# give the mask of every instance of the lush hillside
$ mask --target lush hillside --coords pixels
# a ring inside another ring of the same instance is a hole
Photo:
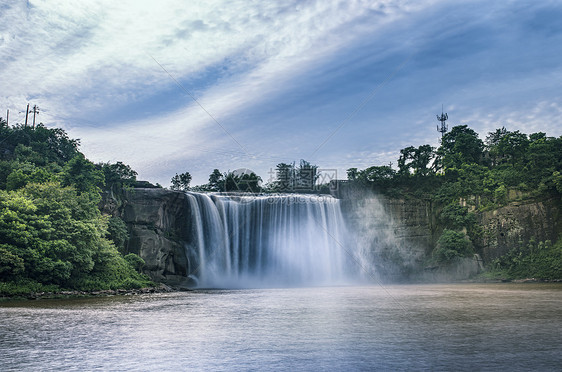
[[[352,168],[348,170],[348,179],[354,184],[394,197],[405,198],[420,198],[431,201],[438,213],[437,220],[443,231],[432,254],[432,263],[445,264],[453,262],[458,258],[470,256],[476,252],[482,237],[482,229],[478,222],[478,213],[496,209],[516,200],[520,202],[539,200],[559,205],[562,197],[562,138],[549,137],[544,133],[525,134],[518,131],[511,132],[503,128],[490,133],[483,142],[470,127],[463,125],[454,127],[443,136],[440,147],[436,149],[428,145],[404,148],[400,152],[396,170],[390,166],[375,166],[362,170]],[[562,239],[555,243],[549,241],[522,243],[504,256],[489,264],[489,268],[497,274],[512,278],[533,277],[549,279],[562,278]]]
[[[147,278],[138,272],[142,262],[139,256],[131,255],[123,256],[118,249],[125,241],[127,232],[121,220],[102,215],[98,207],[102,188],[120,187],[134,181],[136,173],[123,163],[111,164],[93,164],[78,150],[79,142],[69,138],[62,129],[50,129],[40,124],[36,128],[20,126],[10,127],[0,118],[0,293],[9,294],[37,291],[55,291],[64,289],[85,290],[136,288],[149,284]]]

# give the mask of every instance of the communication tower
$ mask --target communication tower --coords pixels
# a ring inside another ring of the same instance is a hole
[[[435,115],[437,116],[437,120],[441,122],[441,126],[437,125],[437,131],[441,133],[442,137],[443,137],[446,132],[447,132],[448,128],[446,124],[446,120],[448,120],[448,115],[447,113],[443,113],[443,105],[442,107],[442,112],[440,116],[439,115]]]

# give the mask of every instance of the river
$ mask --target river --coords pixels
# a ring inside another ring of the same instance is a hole
[[[406,285],[234,290],[202,290],[161,294],[55,300],[11,301],[0,302],[0,370],[5,371],[38,370],[117,370],[167,371],[194,370],[217,371],[277,370],[282,371],[421,370],[562,370],[562,284],[454,284],[450,285]]]

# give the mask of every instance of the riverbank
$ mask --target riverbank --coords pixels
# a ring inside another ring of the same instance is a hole
[[[24,294],[0,294],[0,301],[11,300],[16,300],[26,299],[30,300],[47,299],[56,299],[78,297],[90,297],[113,296],[122,296],[148,294],[159,293],[167,293],[179,291],[185,291],[189,289],[185,288],[177,288],[168,286],[164,284],[160,284],[156,286],[133,289],[99,290],[93,291],[63,290],[65,291],[46,291],[32,292]]]

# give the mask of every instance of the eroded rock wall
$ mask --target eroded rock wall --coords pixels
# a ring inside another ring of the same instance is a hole
[[[482,256],[488,262],[506,253],[511,249],[518,246],[528,244],[532,238],[535,242],[550,240],[554,242],[562,232],[561,209],[561,201],[556,199],[548,199],[540,201],[524,202],[518,201],[512,202],[506,206],[490,211],[479,213],[480,223],[483,230],[482,243]]]
[[[370,252],[377,273],[381,280],[398,280],[411,278],[423,269],[423,262],[427,253],[431,251],[434,239],[434,218],[432,218],[432,205],[427,201],[407,201],[399,199],[391,199],[375,195],[365,195],[352,199],[345,199],[341,200],[342,210],[349,230],[358,245]]]
[[[528,244],[530,240],[541,241],[550,240],[554,242],[562,234],[561,209],[561,201],[557,199],[529,200],[525,202],[513,201],[506,206],[490,211],[478,212],[477,217],[483,234],[475,241],[475,250],[479,257],[470,258],[475,262],[462,262],[462,269],[456,268],[449,273],[440,268],[425,267],[438,239],[444,229],[439,220],[440,207],[432,204],[429,200],[410,200],[391,198],[347,187],[348,189],[340,190],[344,215],[352,234],[356,235],[359,243],[371,250],[379,272],[389,275],[398,275],[428,279],[444,280],[448,277],[457,280],[471,276],[480,270],[482,261],[485,265],[515,247]]]
[[[125,247],[126,253],[135,253],[145,260],[146,264],[144,271],[153,280],[170,284],[181,284],[186,282],[191,269],[189,259],[186,253],[186,248],[192,241],[191,230],[190,206],[184,192],[173,191],[159,188],[134,188],[136,189],[125,190],[118,195],[106,195],[105,202],[105,212],[122,218],[128,227],[129,239]]]

